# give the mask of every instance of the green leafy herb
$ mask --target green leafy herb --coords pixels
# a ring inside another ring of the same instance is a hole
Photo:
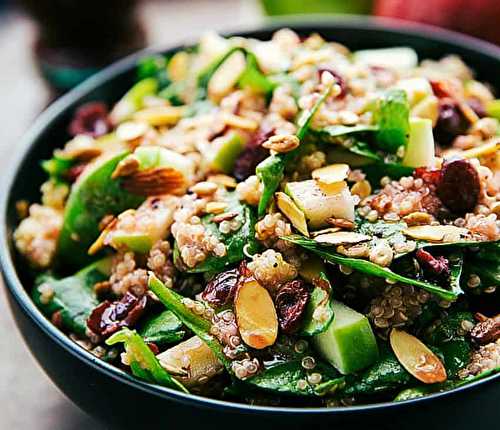
[[[86,323],[90,314],[99,303],[94,290],[95,283],[106,280],[110,272],[110,259],[104,259],[85,268],[73,275],[62,279],[56,279],[51,276],[43,275],[38,278],[32,292],[32,296],[34,301],[44,314],[50,317],[55,312],[59,311],[61,315],[63,327],[69,331],[84,336],[86,332],[87,325]],[[48,299],[48,295],[52,297]]]
[[[159,88],[164,88],[171,83],[167,71],[168,58],[162,55],[150,55],[152,56],[147,56],[140,59],[137,64],[137,76],[139,80],[141,80],[149,78],[153,78],[157,80]]]
[[[127,328],[123,328],[122,330],[114,334],[106,340],[106,345],[114,345],[120,343],[124,343],[125,350],[130,361],[131,370],[134,375],[149,382],[155,383],[184,392],[188,392],[186,388],[169,374],[161,365],[159,361],[138,333]]]
[[[381,357],[379,361],[358,376],[349,377],[346,381],[346,387],[343,391],[343,394],[350,395],[371,395],[400,389],[411,382],[413,378],[403,367],[399,362],[393,352],[387,347],[381,349]]]
[[[177,342],[183,339],[186,333],[182,328],[182,322],[172,311],[166,310],[157,315],[152,316],[143,323],[138,331],[143,338],[145,342],[151,342],[161,346]]]
[[[129,152],[123,152],[95,166],[73,186],[65,208],[63,226],[59,237],[58,248],[58,256],[64,262],[80,266],[89,262],[90,258],[87,253],[88,248],[100,234],[99,223],[105,215],[118,214],[125,210],[139,206],[145,197],[134,195],[121,188],[119,180],[110,178],[120,160],[127,156]]]
[[[424,340],[430,345],[437,347],[442,352],[447,373],[449,378],[455,378],[460,370],[464,368],[469,362],[472,351],[472,346],[470,340],[465,336],[465,332],[463,327],[463,323],[476,324],[472,313],[464,311],[452,311],[438,320],[433,326],[433,330],[427,330]]]
[[[377,103],[374,113],[374,121],[378,128],[376,135],[376,141],[378,146],[383,150],[389,153],[396,153],[401,146],[406,147],[409,137],[409,105],[405,91],[397,89],[391,89],[382,94]]]
[[[226,255],[222,257],[210,255],[202,262],[194,267],[185,270],[189,273],[196,273],[209,272],[213,273],[222,271],[225,267],[243,260],[245,256],[244,251],[245,246],[249,253],[255,253],[259,246],[255,238],[255,225],[256,219],[254,209],[246,204],[242,204],[235,193],[233,192],[227,194],[226,201],[228,205],[226,212],[234,212],[238,214],[233,220],[240,222],[241,226],[238,230],[225,234],[219,230],[219,224],[213,222],[214,214],[205,215],[202,219],[202,223],[208,231],[219,239],[226,247]],[[180,257],[177,246],[174,247],[174,258],[177,262]]]
[[[497,242],[479,243],[475,244],[476,248],[472,248],[466,251],[465,255],[463,273],[461,278],[464,289],[468,289],[467,283],[471,275],[477,275],[480,279],[480,283],[473,291],[481,292],[488,288],[500,285],[500,241],[496,241]]]
[[[211,322],[195,314],[182,303],[183,297],[171,289],[167,288],[157,277],[151,274],[149,280],[148,285],[151,291],[153,291],[166,308],[173,312],[190,330],[206,343],[209,348],[213,351],[215,355],[229,371],[231,366],[229,361],[224,354],[222,345],[210,333]]]
[[[461,291],[457,291],[447,290],[439,286],[434,284],[413,279],[396,273],[388,268],[384,268],[369,261],[361,259],[346,257],[318,243],[311,239],[296,235],[283,237],[283,239],[289,241],[310,251],[323,258],[330,263],[340,264],[370,275],[401,282],[401,283],[416,286],[432,293],[445,300],[452,300],[457,298]]]
[[[294,360],[276,365],[264,370],[258,374],[244,381],[245,385],[249,385],[258,388],[277,393],[289,395],[310,396],[323,395],[327,393],[332,393],[337,389],[342,387],[345,379],[331,366],[320,361],[316,362],[315,371],[322,375],[322,383],[315,386],[308,383],[307,380],[308,373],[301,364],[301,360]]]

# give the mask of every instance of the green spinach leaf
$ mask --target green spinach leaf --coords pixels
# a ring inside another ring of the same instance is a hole
[[[151,342],[161,346],[177,342],[183,339],[186,333],[182,328],[182,322],[172,311],[166,310],[159,314],[151,317],[141,324],[140,328],[138,330],[139,334],[141,335],[145,342]]]

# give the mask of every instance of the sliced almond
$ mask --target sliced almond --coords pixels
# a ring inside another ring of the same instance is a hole
[[[99,146],[98,142],[90,136],[84,135],[77,135],[70,141],[65,145],[64,149],[59,149],[55,151],[56,155],[62,158],[76,159],[84,161],[90,160],[102,154],[102,150]]]
[[[208,182],[212,182],[218,185],[221,185],[227,188],[236,188],[237,184],[236,180],[232,177],[224,174],[213,174],[215,175],[210,175],[207,179]]]
[[[216,223],[220,223],[224,221],[227,221],[233,219],[238,216],[238,213],[236,212],[226,212],[215,216],[212,218],[212,222]]]
[[[282,192],[278,192],[276,195],[276,201],[277,205],[280,210],[290,221],[295,228],[305,236],[309,237],[309,235],[306,218],[304,212],[299,209],[298,207],[288,195]]]
[[[495,153],[500,151],[500,139],[496,138],[491,140],[486,143],[459,153],[464,158],[470,159],[473,158],[479,158],[479,157]]]
[[[120,161],[113,172],[111,176],[112,179],[117,179],[115,178],[129,176],[138,172],[140,165],[139,160],[133,155],[129,155]]]
[[[235,86],[246,67],[246,62],[245,55],[240,51],[236,51],[223,62],[210,79],[208,86],[208,93],[210,98],[217,101],[230,93]]]
[[[222,370],[222,365],[210,348],[199,337],[195,336],[172,347],[168,349],[157,356],[161,366],[171,373],[186,386],[200,385],[218,373]]]
[[[311,232],[310,231],[310,236],[314,238],[320,235],[328,234],[329,233],[333,233],[337,232],[341,230],[339,227],[329,227],[331,228],[327,228]]]
[[[349,165],[341,163],[337,164],[333,164],[322,168],[316,169],[312,172],[312,178],[324,184],[330,185],[336,183],[343,181],[348,177],[349,169]]]
[[[223,213],[228,206],[228,204],[224,202],[209,202],[206,204],[205,211],[207,213],[215,214],[219,214]]]
[[[360,233],[345,231],[339,231],[337,232],[324,234],[316,236],[314,239],[316,242],[334,245],[353,244],[362,242],[367,241],[371,239],[371,237]]]
[[[186,114],[186,106],[155,106],[149,108],[140,110],[133,115],[133,117],[136,121],[148,124],[151,126],[165,126],[174,125]]]
[[[355,228],[355,223],[352,221],[342,218],[329,218],[325,220],[328,224],[341,229],[352,230]]]
[[[258,122],[252,119],[236,115],[226,112],[222,113],[222,120],[227,126],[237,128],[248,131],[255,131],[259,126]]]
[[[241,284],[238,288],[235,299],[235,309],[238,326],[241,336],[244,342],[251,347],[257,349],[262,349],[274,344],[276,340],[278,332],[278,320],[273,301],[268,291],[253,279],[248,279]]]
[[[439,359],[428,347],[415,337],[401,330],[394,328],[390,334],[390,343],[395,355],[400,363],[409,373],[420,381],[426,384],[432,384],[446,381],[447,377],[446,370],[443,364]]]
[[[218,187],[214,182],[204,181],[203,182],[199,182],[194,185],[190,187],[190,191],[200,196],[208,196],[213,194],[217,191]]]
[[[121,187],[133,194],[148,196],[171,194],[179,194],[185,188],[185,179],[183,174],[174,168],[166,167],[161,168],[155,168],[136,173],[123,179],[121,183]]]
[[[180,51],[174,54],[168,63],[167,69],[169,78],[173,81],[180,81],[184,80],[187,76],[189,70],[190,54],[184,51]]]
[[[88,251],[88,255],[95,255],[99,251],[106,246],[106,239],[108,235],[114,228],[118,222],[118,218],[114,218],[111,222],[110,221],[102,231],[99,236],[89,248]],[[133,209],[130,210],[134,211]]]
[[[352,186],[351,190],[351,194],[359,196],[361,200],[367,197],[371,194],[372,190],[372,188],[370,184],[367,180],[362,180],[357,182]]]
[[[434,242],[450,242],[460,240],[461,236],[468,234],[468,229],[458,227],[451,225],[416,225],[403,230],[403,234],[417,240],[424,240]]]
[[[126,142],[131,141],[138,139],[146,134],[149,128],[148,124],[142,122],[132,121],[128,121],[119,125],[116,130],[116,135],[118,139]]]

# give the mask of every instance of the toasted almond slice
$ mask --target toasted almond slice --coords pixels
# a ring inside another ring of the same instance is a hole
[[[149,128],[148,124],[142,122],[132,121],[128,121],[119,125],[116,130],[116,135],[118,139],[126,142],[135,140],[143,136],[147,132]]]
[[[169,78],[173,81],[180,81],[184,80],[187,76],[189,70],[190,54],[184,51],[180,51],[174,54],[168,63],[167,69]]]
[[[70,141],[65,145],[64,149],[56,149],[55,154],[62,158],[76,159],[84,161],[87,161],[97,157],[102,154],[102,149],[98,145],[97,141],[91,137],[86,135],[77,135]]]
[[[426,384],[440,383],[446,381],[447,377],[446,370],[443,364],[439,359],[428,347],[415,337],[399,329],[393,328],[390,334],[390,344],[398,360],[405,369],[412,375],[420,381]]]
[[[331,228],[326,228],[324,229],[311,232],[310,231],[310,236],[314,238],[320,235],[328,234],[329,233],[333,233],[337,232],[341,230],[341,228],[337,227],[329,227]]]
[[[352,230],[355,228],[355,223],[352,221],[342,218],[335,218],[331,217],[331,218],[326,219],[326,222],[334,227],[337,227],[341,229]]]
[[[212,218],[212,222],[216,223],[220,223],[223,221],[225,221],[233,219],[238,216],[238,213],[236,212],[226,212],[215,216]]]
[[[280,210],[290,221],[295,228],[305,236],[309,237],[309,235],[306,218],[304,212],[299,209],[298,207],[288,195],[282,192],[276,192],[276,201],[277,205]]]
[[[351,190],[351,194],[356,195],[360,197],[360,199],[363,199],[367,197],[371,194],[372,190],[372,188],[370,184],[367,180],[357,181],[352,187]]]
[[[222,113],[222,119],[224,123],[228,126],[244,130],[251,131],[255,131],[259,126],[258,122],[252,119],[236,115],[226,112]]]
[[[334,164],[321,168],[313,170],[312,174],[312,178],[324,184],[330,185],[336,183],[343,181],[347,178],[349,171],[349,165],[341,163],[337,164]]]
[[[111,175],[112,179],[115,179],[119,177],[129,176],[138,172],[140,165],[139,160],[133,155],[129,155],[120,161]]]
[[[371,239],[371,237],[366,235],[354,232],[346,231],[340,231],[332,233],[322,234],[314,238],[315,242],[335,245],[348,244],[353,244],[362,242],[367,241]]]
[[[434,242],[447,242],[460,240],[460,237],[468,233],[467,229],[458,227],[451,225],[416,225],[403,230],[403,234],[417,240],[424,240]]]
[[[151,126],[166,126],[175,124],[185,115],[187,107],[185,106],[156,106],[140,110],[133,115],[133,118],[137,121],[145,123]]]
[[[219,214],[223,213],[228,206],[228,204],[224,202],[208,202],[206,205],[205,212],[208,213],[215,214]]]
[[[216,174],[208,176],[207,180],[208,182],[212,182],[218,185],[221,185],[227,188],[236,188],[237,184],[236,180],[232,177],[224,174]]]
[[[276,340],[278,332],[278,320],[273,301],[268,291],[263,287],[254,279],[247,279],[238,288],[235,299],[235,309],[238,326],[241,336],[244,342],[251,347],[257,349],[262,349],[274,344]]]
[[[229,94],[236,84],[246,67],[246,62],[245,55],[240,51],[236,51],[223,62],[210,79],[207,90],[210,98],[217,101]]]
[[[113,229],[116,225],[118,221],[118,218],[114,218],[103,230],[93,244],[89,247],[88,251],[88,255],[94,255],[99,251],[106,246],[106,239],[108,235]],[[130,210],[134,211],[133,209]]]
[[[218,187],[215,183],[207,181],[202,181],[204,182],[199,182],[194,185],[190,187],[190,191],[200,196],[208,196],[213,194],[217,191]]]
[[[481,145],[459,153],[464,158],[470,159],[473,158],[477,158],[494,153],[500,151],[500,139],[496,138]]]
[[[155,168],[136,173],[123,179],[121,184],[124,189],[134,194],[149,196],[153,195],[174,194],[180,193],[185,186],[184,175],[176,169],[168,167],[164,167],[162,168]]]

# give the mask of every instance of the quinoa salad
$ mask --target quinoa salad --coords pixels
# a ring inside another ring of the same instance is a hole
[[[458,56],[448,55],[436,60],[420,59],[409,46],[355,51],[315,33],[302,38],[290,29],[281,29],[268,42],[239,37],[226,39],[209,32],[194,47],[168,55],[155,55],[139,60],[134,85],[111,105],[96,99],[77,108],[67,127],[67,138],[41,166],[49,177],[41,187],[41,202],[18,201],[19,222],[14,234],[15,246],[33,272],[32,298],[43,313],[82,348],[142,380],[184,392],[247,404],[302,407],[341,406],[411,399],[459,387],[500,370],[500,313],[497,288],[500,283],[500,103],[490,85],[475,79],[474,72]]]

